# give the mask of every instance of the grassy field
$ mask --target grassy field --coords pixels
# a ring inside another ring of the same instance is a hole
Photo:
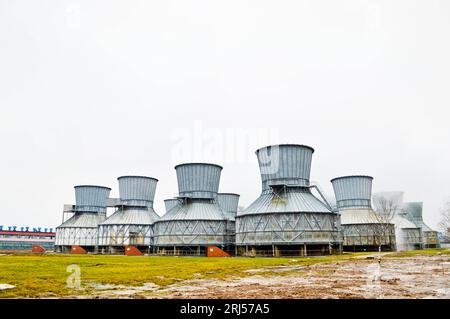
[[[98,255],[72,255],[50,254],[39,255],[31,254],[16,254],[0,256],[0,284],[8,284],[16,286],[16,288],[4,290],[0,290],[0,298],[39,298],[66,297],[77,295],[86,296],[94,289],[89,283],[133,286],[139,286],[149,282],[164,287],[184,280],[206,278],[221,278],[229,276],[248,276],[245,270],[284,265],[308,265],[316,263],[328,263],[342,261],[360,257],[363,253],[333,256],[306,258],[218,258],[184,257],[159,257],[155,256],[143,257],[110,256]],[[75,291],[66,287],[66,280],[70,274],[67,270],[68,265],[79,265],[81,272],[81,284],[83,289]],[[443,253],[448,254],[450,250],[424,250],[413,254],[430,254]],[[393,255],[399,257],[407,257],[410,253]]]

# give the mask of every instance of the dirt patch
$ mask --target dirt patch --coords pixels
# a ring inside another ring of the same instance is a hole
[[[373,298],[450,298],[450,256],[418,256],[410,258],[384,258],[380,264],[375,260],[360,259],[330,264],[317,264],[306,267],[269,267],[247,271],[251,276],[240,278],[231,278],[223,280],[205,279],[192,280],[183,282],[158,291],[147,297],[172,298],[234,298],[241,299],[264,298],[272,299],[285,298],[299,299],[310,298],[350,298],[354,299]],[[264,273],[263,277],[257,273]],[[280,276],[279,272],[286,273]]]
[[[170,298],[177,299],[182,298],[219,299],[223,298],[246,299],[260,298],[275,299],[306,299],[310,298],[335,299],[349,298],[353,299],[406,298],[450,298],[450,255],[419,255],[414,257],[400,258],[382,258],[381,263],[378,262],[378,257],[374,259],[360,258],[332,263],[320,263],[307,266],[296,265],[269,267],[248,270],[244,272],[247,276],[239,277],[234,276],[223,279],[208,279],[196,278],[202,274],[195,274],[194,279],[180,282],[163,288],[151,283],[136,287],[107,285],[91,283],[87,286],[93,290],[92,298]]]
[[[91,296],[95,298],[135,298],[139,297],[142,293],[146,292],[155,291],[161,287],[153,283],[146,283],[141,286],[127,286],[121,285],[101,284],[93,282],[91,283],[87,283],[86,287],[94,289]]]

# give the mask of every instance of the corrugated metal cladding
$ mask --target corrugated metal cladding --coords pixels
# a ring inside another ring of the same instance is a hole
[[[288,213],[332,213],[325,204],[318,199],[307,189],[287,189],[281,196],[275,196],[272,194],[263,194],[247,208],[243,211],[238,213],[238,216],[242,216],[256,214]]]
[[[177,206],[181,206],[181,200],[177,199],[168,199],[164,200],[164,201],[166,213],[170,211],[172,209]]]
[[[122,176],[118,178],[119,185],[119,189],[121,204],[125,205],[134,206],[153,206],[156,188],[158,180],[154,178],[150,177],[140,176]]]
[[[421,202],[407,202],[404,207],[408,213],[409,216],[411,216],[411,218],[422,221],[423,219],[422,213],[423,211],[423,203]]]
[[[343,226],[347,225],[370,224],[380,224],[383,222],[372,209],[367,209],[361,208],[363,209],[349,209],[341,211],[341,225]],[[368,234],[366,234],[362,233],[359,235],[364,236]]]
[[[175,167],[177,174],[179,193],[180,197],[197,198],[206,198],[211,199],[215,197],[219,188],[220,178],[222,167],[214,164],[198,163],[189,163],[187,164],[182,164]]]
[[[371,203],[372,185],[373,177],[369,176],[357,175],[352,176],[345,176],[336,178],[331,180],[333,187],[337,203],[338,209],[344,208],[357,207],[371,207]]]
[[[289,144],[283,144],[281,145],[277,145],[265,147],[257,150],[256,152],[261,173],[263,191],[270,191],[270,185],[277,185],[300,186],[307,187],[309,184],[312,156],[314,149],[308,146]]]
[[[173,208],[167,213],[160,218],[156,223],[167,221],[195,221],[208,220],[223,221],[227,218],[224,215],[224,213],[219,206],[208,201],[195,201],[189,204],[180,205]]]
[[[217,197],[218,203],[219,205],[222,209],[223,210],[228,213],[232,213],[236,214],[237,213],[240,195],[231,193],[219,193]]]
[[[107,187],[90,185],[81,185],[79,186],[75,186],[76,208],[77,211],[100,212],[105,212],[106,210],[107,202],[111,189]]]
[[[408,219],[410,219],[416,226],[421,228],[423,232],[431,232],[433,231],[429,226],[424,223],[423,218],[423,203],[421,202],[408,202],[404,204],[404,207],[407,213]]]
[[[57,227],[57,230],[61,228],[97,228],[98,224],[102,222],[106,219],[106,214],[96,214],[86,213],[82,213],[80,214],[76,214],[69,219],[61,225]]]
[[[119,210],[109,217],[106,221],[102,222],[102,225],[153,225],[154,223],[159,217],[152,209],[129,208],[124,208]]]

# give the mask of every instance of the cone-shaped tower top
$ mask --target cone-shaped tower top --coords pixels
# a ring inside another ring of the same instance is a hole
[[[237,213],[240,195],[239,194],[229,193],[219,193],[217,198],[219,206],[226,212],[235,214]]]
[[[372,185],[373,177],[364,175],[352,175],[350,176],[344,176],[335,178],[331,180],[333,187],[337,203],[337,209],[352,208],[371,208]]]
[[[122,176],[118,178],[119,185],[119,189],[121,205],[128,206],[145,207],[153,207],[153,203],[155,195],[156,188],[158,180],[154,178],[150,177],[142,176]]]
[[[166,213],[168,212],[175,207],[181,205],[181,201],[178,199],[168,199],[164,200],[164,201]]]
[[[75,189],[75,194],[76,202],[75,211],[78,212],[106,213],[107,200],[109,196],[111,189],[107,187],[102,186],[90,185],[79,185],[74,187]]]
[[[177,165],[175,168],[177,173],[179,195],[180,197],[202,199],[212,199],[216,197],[218,192],[222,167],[216,164],[200,163],[189,163]]]
[[[415,221],[419,221],[422,222],[423,220],[423,202],[408,202],[403,205],[405,205],[405,209],[410,217]]]
[[[262,182],[262,188],[263,192],[269,190],[271,186],[309,187],[312,156],[314,149],[308,146],[295,144],[281,144],[279,145],[274,145],[261,148],[256,151],[256,154],[258,158]]]

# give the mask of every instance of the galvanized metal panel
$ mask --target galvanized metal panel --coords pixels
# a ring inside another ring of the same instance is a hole
[[[198,163],[190,163],[186,164],[182,164],[175,167],[177,174],[179,193],[179,197],[198,198],[214,198],[218,191],[222,167],[214,164]]]
[[[332,213],[273,213],[271,214],[265,214],[240,216],[236,218],[236,245],[288,245],[311,244],[326,244],[339,245],[342,240],[340,232],[339,215]]]
[[[86,247],[87,246],[97,246],[98,242],[98,227],[89,227],[85,228],[81,227],[66,227],[58,230],[56,234],[55,242],[55,246],[69,246],[78,245]]]
[[[394,226],[397,228],[406,229],[410,229],[419,228],[414,223],[410,221],[402,214],[396,214],[392,219],[392,223],[396,225]]]
[[[286,213],[290,212],[295,213],[329,213],[331,212],[326,205],[312,194],[309,189],[287,189],[286,191],[280,194],[263,194],[247,208],[243,212],[238,212],[237,217],[241,216],[255,214],[278,213]]]
[[[263,192],[269,190],[271,185],[303,186],[304,187],[309,186],[312,156],[314,149],[308,146],[289,144],[278,145],[268,146],[257,150],[256,153],[258,160],[261,175]]]
[[[61,225],[57,227],[57,229],[62,228],[68,227],[91,228],[95,228],[97,227],[99,223],[103,222],[106,218],[106,214],[89,213],[85,213],[82,212],[75,214]]]
[[[153,225],[155,221],[159,219],[159,217],[151,207],[146,208],[128,207],[119,208],[119,209],[107,219],[100,224],[103,225]]]
[[[219,205],[222,209],[224,211],[228,213],[235,214],[237,213],[239,202],[240,195],[239,194],[229,193],[219,193],[217,197],[217,200]]]
[[[415,224],[416,226],[421,228],[423,232],[435,232],[429,226],[424,223],[423,218],[423,202],[406,202],[408,203],[404,203],[404,208],[407,214],[407,218]]]
[[[383,222],[379,217],[378,219],[377,213],[370,208],[362,208],[358,209],[344,209],[340,211],[341,221],[341,225],[362,224],[383,224]]]
[[[169,221],[157,222],[154,226],[154,245],[159,247],[190,246],[202,246],[217,245],[219,246],[229,244],[229,236],[227,233],[227,221],[223,220],[167,220]]]
[[[342,225],[343,240],[343,246],[349,246],[349,249],[353,249],[358,246],[363,246],[365,250],[367,246],[371,246],[378,249],[378,245],[386,246],[390,249],[394,248],[396,244],[395,232],[395,228],[393,224],[386,225],[381,229],[379,227],[377,224],[349,224],[347,225]],[[383,230],[382,234],[379,230]]]
[[[359,175],[352,176],[345,176],[336,178],[331,181],[334,191],[337,203],[337,207],[338,209],[354,207],[371,207],[372,185],[373,177],[369,176]]]
[[[119,190],[121,202],[122,205],[135,206],[147,206],[152,207],[155,195],[158,180],[154,178],[150,177],[142,176],[122,176],[118,178],[119,186]]]
[[[182,201],[178,199],[168,199],[164,200],[164,201],[166,213],[168,212],[175,207],[181,205]]]
[[[73,216],[61,225],[56,228],[55,246],[70,246],[74,245],[91,246],[96,246],[98,241],[98,225],[107,218],[105,213],[87,213],[79,212]]]
[[[105,247],[105,246],[114,247],[131,245],[136,246],[151,246],[153,243],[153,226],[149,225],[133,224],[128,224],[124,225],[100,225],[98,232],[98,245]]]
[[[114,207],[119,206],[121,202],[120,199],[121,198],[108,198],[107,201],[107,207]]]
[[[193,200],[192,202],[179,205],[173,208],[167,213],[160,218],[156,223],[164,221],[183,220],[226,220],[224,213],[221,209],[219,205],[211,201],[205,200]]]
[[[418,221],[422,221],[423,219],[423,215],[422,217],[423,211],[423,203],[421,202],[406,202],[408,203],[404,203],[404,207],[408,214],[411,218]]]
[[[76,207],[76,211],[93,212],[106,212],[107,202],[111,189],[107,187],[90,185],[80,185],[75,187]]]

